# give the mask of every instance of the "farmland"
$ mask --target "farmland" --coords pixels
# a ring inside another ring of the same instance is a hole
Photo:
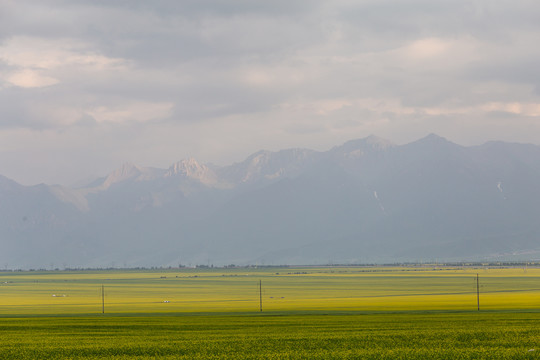
[[[306,359],[381,358],[396,359],[400,358],[465,359],[538,358],[540,353],[540,269],[532,268],[411,266],[407,267],[364,267],[181,269],[86,271],[0,272],[0,328],[3,344],[0,350],[0,358],[7,359],[74,359],[97,358],[184,359],[231,358],[247,359],[266,358]],[[481,311],[477,311],[476,275],[479,275],[480,305]]]
[[[91,358],[114,359],[215,359],[219,358],[236,359],[353,359],[357,358],[388,359],[496,359],[537,358],[540,344],[538,326],[539,314],[404,314],[340,315],[236,316],[213,315],[205,316],[101,317],[0,319],[2,342],[0,353],[1,359],[80,359]]]
[[[284,268],[244,268],[141,270],[13,272],[0,272],[0,316],[21,315],[89,315],[102,313],[104,301],[106,314],[149,313],[204,313],[259,312],[261,294],[264,312],[317,311],[358,311],[363,312],[396,311],[468,311],[477,309],[476,276],[479,275],[481,310],[523,310],[540,308],[540,268],[400,267],[373,268],[369,267]],[[262,295],[259,287],[261,281]]]

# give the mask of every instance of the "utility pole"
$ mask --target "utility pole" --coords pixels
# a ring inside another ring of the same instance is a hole
[[[476,284],[477,292],[477,310],[480,311],[480,307],[479,294],[479,276],[477,272]]]
[[[262,280],[259,281],[259,286],[260,308],[260,312],[264,311],[263,310],[262,307]]]
[[[104,287],[103,283],[101,287],[102,307],[102,313],[103,315],[105,311],[104,296]]]

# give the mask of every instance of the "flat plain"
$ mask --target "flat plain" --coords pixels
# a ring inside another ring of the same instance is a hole
[[[269,358],[283,359],[430,358],[493,359],[540,358],[540,269],[533,267],[444,267],[435,265],[401,267],[287,267],[81,271],[56,271],[0,272],[0,330],[3,344],[0,351],[1,359],[106,359],[192,359],[231,358],[246,359]]]

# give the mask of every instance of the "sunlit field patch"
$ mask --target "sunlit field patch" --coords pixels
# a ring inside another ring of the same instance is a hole
[[[538,358],[540,353],[540,270],[535,268],[511,268],[412,266],[408,267],[340,267],[191,269],[34,272],[0,272],[0,332],[2,336],[1,359],[318,359],[497,359]]]
[[[110,271],[0,272],[0,316],[19,315],[64,315],[75,314],[132,313],[259,312],[261,299],[264,311],[428,311],[468,311],[477,309],[477,291],[476,276],[479,275],[480,306],[482,310],[523,310],[540,308],[540,270],[534,268],[403,267],[341,267],[297,268],[278,267],[272,268],[188,269]]]
[[[537,309],[540,304],[540,270],[535,268],[401,267],[341,267],[297,268],[270,268],[188,269],[109,271],[0,272],[0,315],[54,315],[110,313],[233,312],[259,311],[261,299],[264,311],[382,311],[475,310],[478,304],[476,276],[479,275],[480,308],[487,310],[514,310]],[[102,286],[106,294],[102,298]]]

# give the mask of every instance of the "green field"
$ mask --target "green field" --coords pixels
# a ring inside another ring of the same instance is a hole
[[[407,267],[340,267],[193,269],[84,271],[0,272],[0,333],[2,337],[0,359],[80,359],[91,358],[114,359],[207,359],[218,358],[259,359],[344,359],[348,358],[399,359],[499,359],[538,358],[540,349],[540,269],[532,268],[411,266]],[[476,275],[480,278],[480,303],[481,311],[477,311]],[[262,285],[262,297],[259,291],[259,281]],[[260,300],[264,309],[260,313]]]
[[[207,316],[104,317],[0,319],[0,331],[2,335],[1,359],[83,359],[90,358],[113,359],[356,359],[505,359],[538,358],[540,353],[539,313],[497,314],[388,314],[354,315],[291,315],[284,316],[262,315],[230,316],[217,315]]]
[[[0,272],[0,316],[19,315],[43,315],[98,314],[102,312],[102,285],[104,289],[105,312],[109,314],[136,313],[223,313],[260,311],[259,282],[262,283],[263,311],[348,311],[374,312],[383,311],[427,311],[434,310],[467,311],[477,309],[476,274],[480,279],[480,304],[482,310],[523,310],[540,309],[540,268],[505,268],[425,267],[384,267],[256,268],[143,270],[28,272]]]

